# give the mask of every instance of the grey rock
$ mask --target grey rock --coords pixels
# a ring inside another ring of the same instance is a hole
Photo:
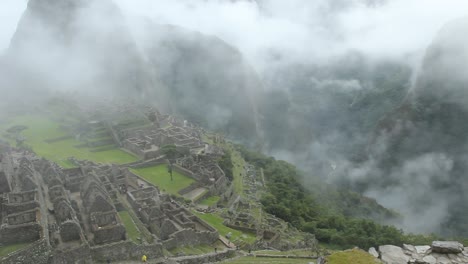
[[[430,255],[426,256],[423,259],[424,263],[431,264],[435,264],[437,263],[437,259],[434,257]]]
[[[381,256],[381,260],[386,264],[398,264],[407,263],[410,259],[410,257],[405,254],[402,248],[396,246],[390,245],[386,245],[382,246],[379,246],[379,251]]]
[[[379,256],[379,253],[377,251],[374,247],[370,247],[372,248],[369,248],[368,253],[375,257],[376,258],[380,257]]]
[[[416,250],[414,246],[412,245],[407,244],[403,244],[403,249],[404,249],[411,252],[415,252]]]
[[[457,263],[461,263],[461,259],[457,256],[459,255],[453,254],[448,254],[449,259],[453,262]]]
[[[462,252],[464,248],[462,244],[456,241],[433,241],[431,247],[433,252],[440,253],[453,253],[457,254]]]
[[[425,254],[432,248],[429,246],[415,246],[415,249],[418,254]]]

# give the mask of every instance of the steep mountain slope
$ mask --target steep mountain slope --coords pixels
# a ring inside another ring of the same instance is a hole
[[[146,66],[140,54],[125,25],[123,17],[119,10],[110,0],[100,1],[81,0],[77,1],[66,0],[62,1],[54,0],[31,0],[19,23],[6,55],[8,63],[17,69],[18,74],[37,80],[30,83],[25,83],[26,88],[37,86],[61,90],[84,90],[94,94],[104,94],[112,92],[117,96],[128,95],[130,91],[143,91],[153,85],[150,77],[145,71]]]
[[[284,68],[280,68],[267,77],[267,84],[275,90],[267,92],[259,108],[262,116],[262,126],[265,132],[266,149],[272,153],[281,154],[286,151],[290,152],[282,157],[311,170],[315,174],[325,176],[333,172],[333,167],[339,168],[346,167],[346,162],[364,160],[367,142],[380,118],[400,105],[408,92],[411,74],[411,69],[403,63],[387,60],[373,61],[358,53],[350,53],[338,58],[331,60],[326,65],[288,65]],[[338,178],[341,183],[349,175],[341,175]]]
[[[170,88],[167,92],[168,96],[168,108],[177,113],[208,128],[222,131],[233,139],[254,141],[257,135],[256,126],[256,112],[254,101],[262,89],[262,83],[253,68],[249,66],[240,52],[217,37],[207,36],[170,25],[160,25],[148,23],[146,30],[146,41],[142,41],[142,49],[146,55],[154,74],[158,76],[164,85]]]
[[[376,176],[384,180],[373,180],[373,188],[384,192],[387,197],[396,196],[393,206],[398,206],[414,217],[431,217],[426,223],[430,230],[437,230],[444,235],[457,236],[468,235],[467,191],[468,183],[466,174],[468,167],[466,162],[468,145],[468,138],[466,121],[468,117],[468,78],[466,74],[468,63],[468,51],[465,37],[468,32],[468,19],[461,19],[445,26],[428,49],[415,87],[403,106],[380,122],[378,137],[374,140],[371,150],[381,174]],[[420,225],[423,231],[425,225]],[[414,225],[415,230],[420,229]]]
[[[118,97],[157,104],[163,110],[182,115],[196,122],[238,137],[251,139],[256,137],[255,110],[250,92],[262,86],[259,79],[237,50],[219,39],[169,26],[150,25],[145,28],[146,41],[138,43],[127,27],[125,19],[117,6],[110,0],[99,1],[93,0],[30,0],[13,38],[5,59],[9,68],[14,70],[9,79],[18,90],[28,91],[37,88],[41,91],[46,90],[84,91],[109,98]]]

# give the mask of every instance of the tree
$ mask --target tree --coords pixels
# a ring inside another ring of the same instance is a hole
[[[176,145],[172,144],[170,145],[165,145],[162,147],[161,148],[161,153],[165,155],[166,157],[170,162],[171,163],[180,155],[179,151],[177,149]]]
[[[172,182],[173,180],[173,164],[175,160],[180,154],[177,149],[176,145],[170,144],[172,145],[166,145],[161,148],[161,153],[164,154],[169,161],[168,168],[168,173],[170,174],[171,180]]]
[[[218,160],[218,164],[219,166],[224,172],[227,178],[231,181],[233,180],[233,165],[232,160],[231,153],[229,150],[225,150],[225,154]]]
[[[173,180],[173,166],[171,162],[168,164],[168,173],[170,174],[171,180],[172,182]]]

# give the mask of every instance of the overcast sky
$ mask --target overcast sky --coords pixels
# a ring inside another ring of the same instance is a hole
[[[139,18],[149,18],[157,23],[174,24],[205,33],[216,35],[239,48],[249,59],[254,60],[266,50],[280,51],[297,58],[320,56],[328,57],[329,53],[338,52],[344,49],[358,49],[375,56],[406,56],[410,53],[422,52],[440,28],[447,22],[456,18],[468,15],[468,0],[388,0],[384,1],[370,0],[258,0],[259,4],[251,1],[199,0],[114,0],[122,9],[131,28],[138,29]],[[7,47],[22,13],[26,7],[26,0],[0,0],[0,52]],[[362,2],[384,2],[384,4],[368,6]]]

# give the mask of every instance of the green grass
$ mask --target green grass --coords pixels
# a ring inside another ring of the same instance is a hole
[[[215,252],[214,247],[218,247],[220,251],[221,249],[216,245],[199,245],[194,247],[192,246],[180,247],[170,250],[170,253],[173,255],[183,254],[184,255],[198,255]]]
[[[301,259],[279,258],[270,258],[256,257],[252,257],[248,256],[250,257],[243,257],[224,262],[222,263],[241,264],[248,264],[252,263],[259,264],[302,264],[315,263],[315,261],[308,259]],[[349,264],[354,262],[350,262],[347,264]]]
[[[218,231],[220,235],[225,236],[230,232],[232,233],[231,241],[236,244],[242,244],[242,242],[249,244],[255,243],[256,238],[256,234],[248,233],[233,229],[228,227],[223,224],[223,218],[216,214],[194,212],[197,216],[212,226]]]
[[[198,204],[202,205],[211,206],[217,203],[220,199],[220,197],[218,196],[212,196],[210,197],[209,197],[199,202],[201,203]]]
[[[127,232],[128,237],[134,242],[137,243],[139,243],[139,239],[141,236],[140,232],[137,228],[130,215],[128,211],[122,211],[118,213],[124,225]]]
[[[3,257],[11,253],[24,248],[31,244],[29,243],[20,243],[22,244],[17,244],[1,247],[0,248],[0,257]]]
[[[299,250],[283,251],[265,250],[259,250],[261,251],[256,251],[253,253],[258,254],[270,255],[287,256],[310,256],[315,255],[315,252],[313,252],[310,250]]]
[[[346,264],[350,263],[357,264],[373,264],[378,263],[375,258],[366,252],[358,249],[351,249],[353,250],[349,250],[338,252],[333,254],[327,258],[329,264]]]
[[[141,236],[143,237],[145,241],[151,243],[155,240],[150,232],[141,221],[132,209],[126,198],[121,195],[119,195],[119,200],[126,209],[127,214],[128,214],[133,222],[136,226],[139,231]]]
[[[83,143],[74,139],[68,139],[48,144],[45,140],[65,136],[68,134],[60,128],[60,124],[43,116],[21,116],[16,118],[8,124],[0,128],[1,132],[3,132],[10,127],[14,125],[24,125],[29,127],[21,133],[26,139],[26,144],[32,147],[35,153],[40,156],[53,161],[66,168],[73,167],[67,160],[70,157],[74,157],[78,159],[84,159],[96,162],[105,163],[115,163],[122,164],[137,161],[136,157],[126,152],[119,149],[115,149],[98,152],[92,152],[87,148],[78,148],[74,147]]]
[[[245,161],[242,157],[240,153],[236,150],[233,147],[230,143],[227,143],[222,145],[223,148],[229,150],[227,151],[231,152],[231,157],[233,165],[233,179],[234,189],[236,193],[244,197],[245,195],[243,191],[244,190],[243,181],[243,176],[245,173],[244,167],[245,163]]]
[[[191,185],[195,180],[187,176],[181,174],[173,170],[173,178],[172,182],[168,171],[166,163],[161,165],[136,169],[131,169],[132,172],[140,176],[148,181],[152,184],[157,186],[163,191],[172,194],[178,195],[178,191]]]

